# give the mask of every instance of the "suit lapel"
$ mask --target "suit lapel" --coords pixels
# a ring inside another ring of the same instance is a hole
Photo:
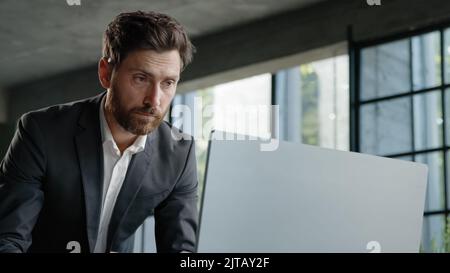
[[[150,169],[149,166],[153,157],[153,147],[152,143],[156,133],[156,132],[148,135],[145,150],[134,155],[133,156],[128,168],[126,176],[116,202],[111,219],[108,233],[107,246],[107,250],[109,250],[114,239],[118,231],[119,226],[125,217],[128,210],[134,201],[137,194],[141,187],[145,177],[148,177],[147,173]]]
[[[81,114],[79,121],[80,128],[78,133],[75,137],[75,141],[77,150],[84,192],[86,219],[87,232],[89,244],[90,252],[93,252],[97,238],[100,215],[102,194],[103,158],[99,116],[99,110],[101,99],[105,93],[100,94],[102,95],[97,96],[89,103]]]

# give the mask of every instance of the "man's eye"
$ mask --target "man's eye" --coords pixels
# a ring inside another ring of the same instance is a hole
[[[176,83],[173,81],[166,81],[165,84],[165,86],[169,87],[174,85]]]
[[[140,82],[145,82],[146,80],[146,78],[142,76],[136,76],[134,77],[135,81]]]

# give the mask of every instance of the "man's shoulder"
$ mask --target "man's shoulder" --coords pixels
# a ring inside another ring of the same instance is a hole
[[[185,152],[189,152],[194,142],[194,138],[190,135],[186,133],[174,126],[170,123],[164,120],[159,126],[156,133],[158,137],[157,138],[158,145],[161,150],[164,150],[174,152],[177,154]]]
[[[22,115],[21,120],[24,121],[32,119],[40,123],[51,122],[56,123],[59,121],[69,121],[73,119],[77,119],[82,111],[87,108],[91,108],[93,111],[98,105],[99,100],[101,97],[101,95],[95,95],[97,96],[82,99],[65,103],[57,104],[49,106],[28,112]]]

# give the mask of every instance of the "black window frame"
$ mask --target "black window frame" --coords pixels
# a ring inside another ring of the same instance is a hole
[[[438,24],[401,32],[383,37],[379,38],[357,41],[353,40],[353,31],[351,25],[348,29],[348,43],[350,87],[350,151],[360,152],[361,106],[369,104],[390,101],[399,98],[410,98],[411,102],[411,116],[412,124],[411,128],[412,146],[411,152],[381,155],[387,157],[396,158],[404,156],[411,156],[414,162],[416,155],[427,154],[434,152],[440,152],[443,156],[444,202],[444,210],[424,211],[424,217],[434,215],[441,215],[445,216],[445,226],[449,226],[450,204],[450,198],[448,190],[450,182],[449,180],[448,167],[450,152],[450,142],[446,138],[450,136],[447,127],[447,118],[446,111],[450,111],[450,108],[446,110],[446,90],[450,89],[450,82],[446,84],[445,51],[445,31],[450,29],[450,21],[446,21]],[[363,49],[392,42],[398,41],[403,39],[409,39],[410,71],[410,86],[409,90],[403,93],[379,97],[366,100],[361,100],[361,92],[360,88],[361,80],[361,53]],[[416,150],[414,143],[415,136],[414,127],[414,105],[412,102],[414,95],[431,93],[436,91],[440,92],[443,124],[442,122],[442,144],[437,148]],[[432,32],[439,32],[440,42],[440,52],[441,60],[440,69],[441,83],[435,86],[414,90],[413,83],[412,44],[411,38],[420,35],[431,33]]]

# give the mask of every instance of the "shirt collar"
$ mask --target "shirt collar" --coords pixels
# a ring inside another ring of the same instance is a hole
[[[112,135],[108,124],[106,120],[104,111],[105,107],[104,108],[105,103],[106,95],[101,100],[99,113],[100,117],[100,122],[102,142],[103,145],[112,145],[113,150],[116,154],[120,156],[120,151]],[[124,151],[129,151],[132,155],[139,152],[144,151],[147,138],[147,135],[140,135],[131,146]]]

